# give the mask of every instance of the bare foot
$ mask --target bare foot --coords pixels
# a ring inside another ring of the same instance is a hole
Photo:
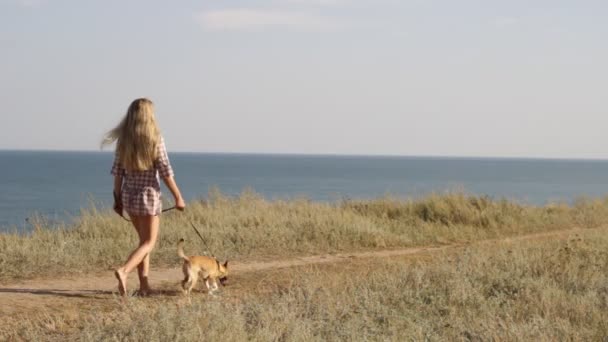
[[[151,288],[146,286],[147,287],[140,287],[140,289],[138,291],[138,295],[142,297],[147,297],[151,295],[152,291],[152,289]]]
[[[139,295],[145,297],[149,296],[151,294],[152,290],[148,282],[148,277],[146,276],[147,277],[140,278],[140,282]]]
[[[126,296],[127,290],[127,274],[121,269],[117,269],[114,273],[119,282],[119,284],[118,289],[121,296]]]

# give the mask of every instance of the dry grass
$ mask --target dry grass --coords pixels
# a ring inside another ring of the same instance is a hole
[[[217,299],[198,293],[190,305],[179,297],[133,300],[125,306],[115,305],[109,309],[84,312],[40,313],[22,321],[18,319],[0,324],[0,339],[49,340],[192,341],[196,340],[257,341],[325,341],[346,340],[399,341],[416,340],[443,341],[447,340],[464,341],[510,340],[515,341],[601,341],[608,337],[608,236],[601,230],[584,232],[564,240],[537,240],[514,244],[502,243],[459,249],[417,260],[398,258],[367,261],[355,260],[349,263],[279,270],[270,273],[245,275],[239,281],[242,287],[228,287]]]
[[[307,200],[279,201],[268,201],[249,191],[236,198],[225,197],[216,191],[210,194],[208,202],[192,202],[184,213],[172,212],[163,216],[159,241],[152,257],[153,266],[174,265],[176,261],[175,243],[183,236],[187,241],[186,250],[193,253],[204,251],[203,245],[190,226],[191,221],[202,231],[212,252],[222,258],[230,259],[276,257],[451,243],[502,237],[575,227],[596,227],[608,221],[608,200],[580,200],[575,205],[556,204],[543,207],[525,206],[507,201],[457,194],[435,195],[415,202],[388,198],[366,201],[346,201],[335,203],[320,203]],[[136,244],[136,235],[131,225],[106,209],[100,210],[94,207],[84,210],[73,226],[46,229],[43,222],[36,223],[38,228],[29,235],[0,234],[0,282],[13,279],[63,275],[70,273],[87,273],[109,269],[121,264]]]

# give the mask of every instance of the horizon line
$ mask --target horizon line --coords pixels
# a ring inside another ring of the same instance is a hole
[[[292,152],[237,152],[215,151],[195,151],[173,150],[168,154],[179,154],[224,155],[281,156],[340,157],[403,158],[436,159],[472,159],[517,160],[540,160],[573,161],[608,161],[608,157],[550,157],[528,156],[490,156],[484,155],[480,156],[468,155],[441,155],[403,154],[375,154],[353,153],[314,153]],[[26,149],[0,148],[0,152],[61,152],[84,153],[113,153],[112,150],[101,150],[60,149]]]

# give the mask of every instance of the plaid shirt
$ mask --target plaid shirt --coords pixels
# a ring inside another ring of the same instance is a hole
[[[123,206],[128,213],[132,215],[157,215],[161,213],[162,209],[162,204],[160,198],[160,186],[159,173],[163,178],[175,176],[170,164],[163,138],[161,137],[157,149],[157,158],[154,162],[154,168],[143,171],[129,171],[121,166],[118,154],[115,154],[113,165],[110,173],[115,176],[123,176],[122,197]]]

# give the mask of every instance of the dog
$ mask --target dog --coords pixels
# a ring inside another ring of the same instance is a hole
[[[185,279],[181,282],[184,293],[189,294],[196,284],[200,273],[205,281],[205,283],[209,294],[213,295],[218,289],[217,281],[219,280],[221,285],[224,286],[227,281],[228,271],[228,260],[222,264],[215,258],[207,256],[186,256],[183,251],[183,247],[184,239],[180,239],[177,246],[178,254],[184,261],[182,268]]]

